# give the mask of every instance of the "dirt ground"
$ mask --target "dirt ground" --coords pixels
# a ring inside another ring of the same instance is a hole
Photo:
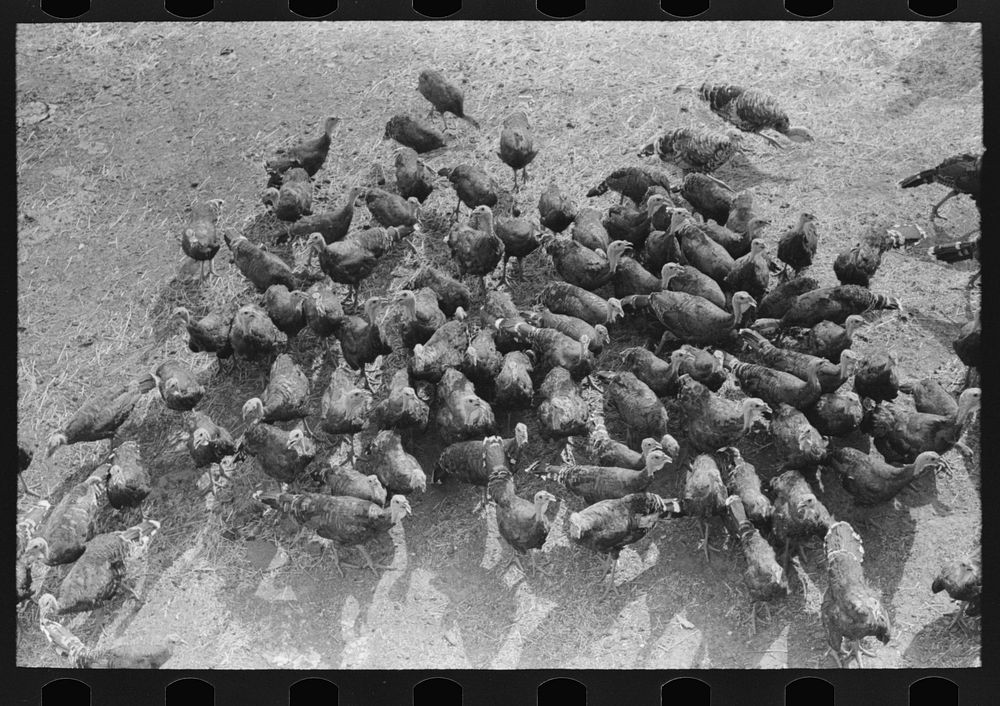
[[[927,217],[943,186],[900,191],[897,180],[957,152],[981,150],[980,34],[975,26],[926,23],[498,23],[109,24],[21,26],[17,34],[18,158],[18,433],[42,443],[89,395],[145,372],[172,355],[199,369],[209,390],[201,407],[238,433],[241,403],[264,389],[266,366],[219,374],[213,356],[191,354],[171,311],[180,304],[202,314],[254,298],[223,250],[215,260],[221,276],[201,286],[174,239],[193,199],[225,198],[222,227],[262,233],[272,224],[259,199],[266,179],[261,161],[280,143],[317,133],[325,115],[343,117],[324,170],[316,176],[316,205],[339,204],[351,185],[372,183],[374,164],[391,170],[395,144],[381,140],[385,121],[396,111],[427,112],[415,84],[420,68],[436,66],[464,84],[467,110],[483,124],[481,132],[450,118],[454,146],[431,166],[476,162],[509,188],[512,173],[494,156],[501,119],[513,109],[526,109],[542,147],[519,203],[530,213],[550,177],[583,205],[586,191],[617,166],[637,162],[635,150],[667,126],[719,121],[672,90],[711,79],[753,85],[773,94],[818,140],[779,151],[752,137],[749,153],[717,174],[735,188],[754,187],[758,212],[775,223],[764,235],[770,246],[803,209],[820,218],[820,251],[812,275],[834,284],[831,262],[874,219],[920,224],[945,241],[974,229],[974,207],[965,197],[949,201],[935,231]],[[183,443],[183,421],[152,394],[118,437],[137,439],[156,482],[145,512],[164,523],[146,558],[133,567],[135,594],[65,621],[88,644],[101,646],[172,633],[185,639],[167,668],[805,668],[829,666],[818,608],[826,581],[821,567],[796,560],[791,592],[751,636],[742,555],[731,549],[704,562],[694,519],[668,522],[622,553],[617,592],[602,600],[598,557],[567,542],[565,520],[582,502],[563,491],[544,556],[549,576],[526,577],[512,565],[490,509],[485,520],[472,514],[477,492],[468,487],[433,487],[412,501],[414,515],[371,550],[395,570],[337,574],[329,556],[317,556],[248,499],[262,474],[250,465],[239,469],[232,502],[210,511]],[[859,511],[830,475],[821,498],[837,517],[852,522],[865,540],[865,574],[881,592],[894,622],[893,638],[869,663],[875,667],[967,667],[979,660],[980,636],[946,631],[954,603],[928,589],[939,564],[974,547],[980,527],[978,422],[971,436],[975,465],[950,452],[955,478],[925,477],[888,506]],[[903,299],[904,311],[873,315],[854,346],[862,352],[890,346],[907,377],[932,376],[955,385],[965,374],[950,345],[966,318],[964,287],[970,271],[929,259],[925,245],[888,254],[871,288]],[[37,460],[24,477],[55,502],[107,445],[81,444]],[[18,618],[18,664],[25,666],[63,666],[37,628],[37,612],[29,606]],[[426,203],[429,256],[444,263],[443,229],[455,196],[445,182]],[[363,288],[362,297],[377,294],[414,263],[406,247],[395,249]],[[323,389],[323,348],[306,333],[290,349],[313,372],[317,400]],[[551,271],[540,252],[529,258],[515,301],[526,305]],[[744,451],[766,477],[774,461],[752,440]],[[100,529],[128,527],[139,516],[106,511]],[[604,363],[635,338],[623,327]],[[429,472],[437,448],[420,446],[414,450]],[[668,473],[652,490],[672,496],[676,480]],[[519,479],[518,492],[529,497],[542,483]],[[279,252],[304,263],[302,242]],[[533,454],[554,455],[557,449],[534,441]],[[590,201],[601,210],[616,200],[610,195]],[[725,535],[716,523],[713,544]]]

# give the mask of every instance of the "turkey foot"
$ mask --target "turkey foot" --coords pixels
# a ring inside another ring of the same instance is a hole
[[[968,603],[966,602],[962,602],[952,621],[947,626],[946,630],[950,631],[957,627],[964,633],[967,634],[972,630],[966,619],[965,613]]]
[[[488,502],[488,486],[483,486],[482,496],[479,502],[474,506],[473,511],[473,515],[478,515],[485,514],[486,509]]]
[[[757,134],[766,141],[772,146],[780,149],[784,149],[784,146],[780,142],[773,138],[768,135],[761,133]]]
[[[20,474],[18,474],[18,478],[21,486],[25,494],[30,495],[34,497],[40,498],[44,497],[38,493],[34,491],[28,486],[26,482]]]
[[[823,656],[831,655],[836,663],[838,668],[844,668],[844,664],[841,658],[845,656],[842,650],[836,650],[829,646]]]
[[[702,520],[704,532],[702,540],[697,547],[703,550],[707,562],[710,562],[710,551],[722,552],[722,550],[716,547],[712,547],[709,542],[710,524],[706,521]]]
[[[942,220],[949,220],[939,214],[939,210],[942,205],[950,199],[958,195],[959,192],[952,190],[939,202],[931,209],[931,220],[938,218]]]

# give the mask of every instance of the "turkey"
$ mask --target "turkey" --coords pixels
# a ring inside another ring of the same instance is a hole
[[[753,210],[753,192],[746,190],[736,194],[732,201],[728,218],[722,224],[728,230],[740,234],[747,234],[750,228],[750,223],[754,220],[755,216]]]
[[[796,545],[803,556],[802,543],[813,537],[824,537],[834,521],[832,516],[824,505],[814,494],[803,476],[797,470],[789,470],[771,479],[770,487],[775,497],[772,518],[773,539],[784,545],[784,555],[783,564],[787,572],[789,548],[792,544]]]
[[[517,258],[519,272],[523,273],[524,260],[541,245],[539,225],[524,218],[497,219],[494,224],[495,233],[503,243],[503,267],[501,279],[504,283],[510,285],[507,273],[508,262],[513,257]]]
[[[689,215],[678,212],[672,215],[670,228],[668,234],[676,238],[685,262],[692,265],[722,285],[734,267],[735,261],[726,248],[709,237]]]
[[[383,139],[393,139],[402,146],[411,148],[419,154],[431,152],[444,147],[446,143],[445,135],[424,121],[400,114],[392,117],[386,124]]]
[[[380,355],[386,355],[393,352],[391,347],[386,343],[372,317],[373,306],[366,302],[367,313],[365,317],[357,316],[346,316],[342,318],[334,334],[340,342],[340,349],[343,354],[345,363],[353,370],[358,370],[362,371],[365,387],[371,388],[371,383],[368,379],[368,364],[376,361]]]
[[[728,446],[719,449],[714,455],[728,493],[739,498],[744,513],[758,530],[766,531],[770,529],[774,507],[768,497],[762,492],[761,485],[762,481],[754,465],[746,461],[736,447]]]
[[[842,437],[848,435],[860,426],[865,414],[861,399],[853,392],[848,391],[841,393],[824,393],[811,408],[807,408],[806,415],[811,424],[823,435],[828,436]]]
[[[370,417],[372,424],[379,429],[425,429],[429,418],[429,405],[417,395],[415,388],[411,385],[408,372],[405,368],[400,368],[390,379],[388,395],[372,408]]]
[[[105,481],[108,503],[116,509],[139,506],[151,491],[151,478],[142,460],[139,444],[132,439],[121,444],[114,449],[109,460],[110,464]]]
[[[188,335],[188,348],[193,352],[200,352],[215,353],[221,368],[221,361],[231,357],[233,352],[229,337],[232,317],[217,313],[211,313],[198,320],[194,320],[189,309],[182,307],[177,307],[172,314],[184,322]]]
[[[448,319],[438,305],[438,298],[431,288],[423,288],[415,292],[410,290],[402,290],[396,293],[395,299],[399,306],[399,325],[398,332],[402,345],[406,348],[410,348],[416,344],[428,342],[435,332],[441,328]],[[464,314],[464,310],[461,315],[456,312],[456,317],[460,320]],[[390,331],[386,331],[387,337],[390,337]]]
[[[107,439],[112,440],[116,432],[125,422],[142,396],[154,388],[148,379],[142,383],[134,381],[89,399],[84,404],[58,431],[48,437],[46,451],[46,458],[51,457],[61,446]]]
[[[397,432],[390,430],[383,430],[378,432],[367,448],[365,453],[358,461],[358,471],[375,474],[390,493],[406,495],[418,492],[422,493],[426,490],[427,478],[418,460],[403,448],[401,438]]]
[[[188,431],[187,448],[197,468],[202,468],[221,461],[225,457],[234,455],[236,451],[235,443],[231,434],[227,429],[215,423],[207,414],[195,411],[188,418]]]
[[[357,200],[366,190],[359,186],[351,188],[342,206],[336,209],[309,216],[303,217],[293,223],[286,225],[282,231],[273,235],[274,243],[282,243],[291,237],[306,237],[315,231],[321,233],[326,243],[333,243],[346,237],[353,221]]]
[[[313,254],[317,254],[321,269],[332,281],[351,286],[352,302],[356,307],[358,301],[360,285],[376,268],[380,259],[394,243],[399,241],[410,232],[409,228],[402,226],[385,228],[372,228],[352,233],[342,240],[327,245],[320,234],[312,233],[307,240],[311,260]]]
[[[626,204],[614,205],[610,207],[602,220],[602,224],[611,240],[619,239],[628,241],[638,248],[643,246],[651,230],[651,220],[648,211],[651,207],[662,208],[658,205],[659,201],[655,201],[652,206],[647,205],[647,208],[639,208]]]
[[[467,164],[461,164],[453,168],[441,168],[437,175],[447,177],[452,184],[458,198],[453,218],[457,219],[460,208],[463,203],[470,209],[474,209],[479,206],[495,207],[499,199],[500,188],[492,177],[478,166]]]
[[[621,303],[617,298],[605,299],[584,289],[565,282],[552,282],[544,287],[536,299],[554,313],[574,316],[583,320],[593,326],[600,324],[607,326],[625,315]]]
[[[573,436],[586,435],[589,407],[581,395],[568,370],[558,366],[552,368],[546,376],[539,389],[541,400],[537,411],[540,424],[539,433],[543,440],[566,438],[569,445]]]
[[[758,317],[780,319],[791,306],[797,296],[806,292],[820,288],[819,283],[814,278],[805,276],[798,276],[776,284],[759,302]]]
[[[344,318],[344,313],[340,297],[333,292],[329,283],[317,282],[306,291],[302,307],[307,326],[317,336],[321,338],[327,338],[336,333]]]
[[[416,344],[413,349],[413,355],[409,364],[409,370],[415,379],[438,382],[447,370],[460,367],[469,344],[469,334],[466,324],[459,320],[451,320],[441,326],[425,344]]]
[[[554,182],[550,182],[548,186],[542,191],[538,204],[541,225],[555,233],[561,233],[572,224],[577,214],[577,206],[569,197],[564,194]]]
[[[280,188],[268,187],[262,197],[262,201],[267,205],[278,220],[289,222],[294,222],[305,216],[312,214],[312,203],[313,189],[309,174],[303,169],[297,167],[288,170],[284,175]]]
[[[732,299],[733,312],[728,312],[701,298],[682,292],[662,291],[649,295],[632,295],[622,299],[621,305],[630,311],[650,311],[665,329],[657,349],[657,354],[670,343],[717,344],[730,340],[735,335],[735,329],[743,320],[744,314],[756,304],[747,292],[737,292]]]
[[[839,364],[835,365],[826,359],[801,352],[779,348],[773,345],[757,332],[751,329],[741,329],[739,335],[752,362],[791,374],[808,381],[811,367],[817,366],[816,372],[822,392],[835,392],[858,368],[859,357],[853,351],[845,350],[841,352]]]
[[[418,76],[418,90],[422,96],[430,102],[433,107],[432,112],[436,111],[441,115],[445,128],[449,127],[443,113],[450,112],[457,117],[466,121],[474,127],[478,128],[479,124],[476,120],[464,113],[464,95],[462,90],[456,85],[445,78],[439,71],[431,69],[423,69]]]
[[[260,421],[260,407],[245,403],[243,410],[243,419],[248,425],[237,445],[237,455],[241,457],[247,455],[254,457],[265,474],[283,483],[291,483],[298,479],[316,455],[316,447],[313,441],[306,436],[303,428],[297,427],[288,432],[277,427]]]
[[[771,420],[771,431],[775,450],[781,462],[780,471],[790,468],[801,470],[815,467],[827,457],[828,443],[816,428],[811,425],[803,412],[787,404],[777,404]]]
[[[834,261],[833,268],[838,280],[842,284],[853,284],[868,287],[871,279],[875,274],[881,263],[882,255],[890,249],[898,248],[905,244],[900,235],[890,229],[882,228],[871,228],[859,242],[850,248],[841,252]]]
[[[587,336],[590,350],[594,355],[599,355],[610,342],[610,336],[606,326],[599,324],[593,326],[578,317],[562,314],[556,314],[542,307],[532,311],[523,311],[519,312],[523,320],[534,327],[554,329],[578,341],[582,340],[583,336]]]
[[[924,452],[918,455],[914,463],[901,466],[891,465],[851,447],[841,447],[830,450],[824,465],[836,474],[844,488],[859,505],[875,505],[891,501],[897,494],[928,470],[939,472],[947,472],[947,467],[940,455],[932,451]]]
[[[727,227],[710,222],[698,224],[699,228],[712,240],[723,247],[732,258],[740,258],[751,253],[753,240],[759,237],[762,230],[771,223],[768,219],[754,217],[744,224],[736,224],[742,228],[742,232],[736,232]],[[773,266],[769,255],[764,258],[769,268]]]
[[[184,640],[174,635],[169,635],[162,641],[147,643],[117,645],[107,648],[98,649],[86,647],[80,640],[61,624],[46,617],[47,606],[40,604],[40,629],[58,654],[68,659],[73,668],[82,669],[160,669],[173,655],[174,645],[178,643],[187,644]]]
[[[723,134],[705,128],[678,128],[669,131],[646,146],[638,153],[640,157],[655,154],[663,161],[675,163],[684,170],[709,173],[717,170],[742,150],[742,134],[736,130],[728,130]]]
[[[280,331],[290,338],[294,337],[305,327],[307,322],[304,307],[308,295],[304,292],[297,290],[290,292],[286,286],[278,284],[268,288],[264,295],[263,304],[265,310],[271,320]]]
[[[863,358],[857,366],[854,375],[854,390],[862,399],[867,398],[877,402],[894,400],[898,396],[899,384],[896,368],[898,361],[895,351],[874,351]]]
[[[762,536],[758,528],[748,519],[743,504],[739,496],[731,495],[725,501],[726,511],[725,519],[728,531],[739,540],[747,566],[743,576],[753,602],[751,608],[751,635],[756,634],[757,613],[760,608],[766,609],[767,602],[787,595],[789,590],[787,577],[781,565],[777,562],[774,549]]]
[[[495,408],[505,410],[517,410],[530,408],[534,393],[532,377],[535,357],[533,352],[512,351],[505,354],[502,359],[500,370],[494,381],[494,394],[492,404]]]
[[[952,346],[956,354],[964,365],[968,366],[966,377],[966,387],[972,381],[974,370],[977,375],[981,360],[980,347],[981,323],[979,313],[973,319],[969,320],[962,328],[958,337],[953,341]]]
[[[628,494],[645,491],[652,482],[656,473],[664,468],[673,460],[661,449],[651,448],[645,459],[644,468],[640,470],[618,467],[587,465],[578,465],[570,458],[564,459],[564,464],[560,466],[547,465],[531,471],[547,480],[561,484],[575,494],[580,496],[589,504],[608,499],[621,498]]]
[[[843,355],[852,345],[855,332],[867,323],[863,317],[855,313],[846,318],[842,326],[829,321],[821,321],[810,328],[790,329],[780,332],[775,342],[778,347],[797,352],[827,359],[832,362],[843,361]]]
[[[377,576],[377,568],[391,568],[375,564],[363,544],[387,532],[406,516],[412,514],[411,506],[405,496],[393,495],[386,509],[360,498],[309,493],[294,494],[277,492],[271,489],[255,491],[254,497],[257,501],[293,519],[300,525],[313,531],[332,546],[335,565],[340,575],[344,576],[342,566],[360,568],[340,561],[338,549],[350,546],[356,547],[373,573]]]
[[[761,91],[751,88],[745,88],[731,84],[715,84],[706,82],[701,85],[698,91],[699,98],[707,103],[712,112],[741,131],[758,135],[775,147],[782,147],[781,143],[762,132],[766,130],[772,130],[783,135],[793,142],[811,142],[814,138],[806,128],[791,126],[787,113],[779,106],[777,100]]]
[[[377,476],[373,474],[367,475],[360,473],[348,464],[342,463],[334,457],[330,457],[327,462],[324,477],[325,483],[330,495],[352,497],[368,501],[380,507],[384,506],[387,499],[387,491]]]
[[[611,242],[607,230],[603,225],[600,211],[592,208],[583,208],[578,210],[572,224],[571,235],[573,240],[589,249],[606,253]]]
[[[615,169],[599,184],[588,191],[587,197],[591,198],[605,194],[610,190],[620,194],[621,198],[620,203],[627,197],[638,205],[643,199],[649,188],[653,186],[660,186],[669,192],[671,187],[668,175],[662,171],[642,166],[629,166]]]
[[[982,571],[981,550],[977,550],[973,555],[961,560],[949,561],[940,570],[931,585],[931,591],[935,594],[945,590],[952,599],[962,602],[949,628],[957,625],[962,628],[966,628],[965,616],[973,617],[981,615]]]
[[[515,551],[511,563],[515,563],[522,572],[526,574],[519,555],[530,554],[533,571],[541,571],[536,562],[536,556],[543,546],[553,521],[546,516],[548,505],[559,502],[555,496],[543,490],[537,491],[532,502],[517,496],[510,470],[501,465],[491,471],[489,483],[493,499],[496,503],[496,517],[498,529],[501,536]],[[498,437],[491,437],[485,440],[485,445],[496,447],[500,441]]]
[[[260,420],[267,422],[290,421],[303,418],[308,415],[309,379],[303,371],[288,354],[280,354],[271,366],[267,387],[261,397],[249,400],[256,405],[259,401],[261,409]]]
[[[696,172],[686,174],[679,190],[680,195],[690,204],[694,211],[702,216],[706,221],[710,219],[721,225],[726,225],[731,214],[736,205],[735,198],[735,192],[721,181],[709,175]]]
[[[187,257],[199,262],[201,281],[205,279],[205,265],[207,261],[209,274],[216,274],[212,263],[221,246],[217,231],[216,226],[224,201],[220,199],[215,199],[210,201],[197,203],[193,206],[186,226],[178,238],[184,253]]]
[[[616,240],[609,244],[608,249],[609,267],[616,297],[620,298],[634,294],[648,294],[662,290],[662,281],[641,264],[632,256],[633,246],[626,241]]]
[[[420,203],[424,203],[433,190],[436,173],[420,160],[417,154],[411,147],[404,147],[397,152],[394,165],[397,190],[400,196],[407,200],[414,198]]]
[[[939,217],[939,209],[946,201],[962,193],[970,195],[976,205],[980,207],[982,153],[978,155],[964,153],[947,158],[934,168],[925,170],[899,181],[902,188],[911,188],[925,184],[938,183],[950,189],[949,193],[931,209],[931,220]]]
[[[71,613],[93,610],[113,598],[122,586],[126,576],[126,562],[136,559],[145,553],[152,539],[160,528],[160,522],[153,520],[145,520],[140,524],[125,530],[101,534],[88,541],[84,553],[72,566],[59,586],[57,597],[47,594],[39,599],[40,607],[44,602],[46,615]]]
[[[551,259],[555,270],[563,280],[573,285],[589,291],[601,288],[611,280],[612,273],[607,255],[602,251],[595,251],[570,238],[547,234],[541,238],[545,250]]]
[[[635,445],[644,438],[649,437],[658,439],[667,434],[668,424],[668,413],[654,391],[630,372],[624,371],[609,373],[603,371],[596,374],[599,378],[608,380],[605,390],[605,405],[615,411],[626,428],[626,440],[629,445]]]
[[[357,376],[342,364],[331,373],[330,380],[321,400],[321,429],[329,434],[342,434],[353,435],[363,430],[368,422],[373,403],[373,394],[368,390],[357,386]]]
[[[494,414],[489,404],[475,394],[474,385],[459,371],[451,368],[446,370],[437,386],[438,407],[435,418],[442,439],[447,443],[482,437],[492,433],[496,429]]]
[[[223,237],[232,254],[233,261],[242,274],[256,287],[259,292],[264,292],[271,286],[275,284],[282,284],[290,290],[298,288],[296,278],[291,268],[282,258],[259,247],[249,241],[246,237],[241,235],[231,238],[228,233],[224,233]]]
[[[974,259],[978,262],[981,262],[980,243],[981,236],[977,235],[974,239],[935,246],[929,249],[929,254],[941,261],[948,263],[955,263]],[[967,288],[971,289],[975,282],[981,275],[981,265],[968,281]]]
[[[512,324],[515,335],[521,339],[530,343],[540,369],[544,370],[550,367],[562,367],[568,371],[576,381],[589,375],[594,368],[595,358],[589,348],[589,336],[585,333],[577,340],[555,329],[547,328],[538,328],[520,320],[498,319],[494,327],[499,330],[510,329]]]
[[[726,309],[726,298],[718,282],[691,265],[682,265],[676,262],[667,262],[661,267],[660,290],[674,291],[681,292],[702,298],[710,302],[720,309]]]
[[[439,309],[447,316],[454,316],[458,308],[468,311],[470,309],[471,293],[467,287],[452,277],[431,266],[423,265],[408,279],[401,284],[402,288],[415,291],[425,287],[431,289],[437,296]]]
[[[877,405],[867,414],[860,428],[873,437],[876,447],[887,461],[910,463],[923,451],[933,451],[942,454],[954,446],[968,455],[972,452],[960,440],[963,429],[969,418],[981,406],[981,388],[967,388],[960,394],[956,414],[947,416],[909,411],[890,403]]]
[[[720,448],[733,445],[750,432],[758,415],[771,414],[771,409],[761,398],[746,398],[738,402],[717,395],[688,375],[681,375],[677,400],[685,416],[688,439],[694,449],[700,451],[714,451]]]
[[[445,236],[444,242],[448,245],[452,258],[457,262],[460,274],[464,276],[470,274],[479,278],[481,289],[485,296],[486,289],[485,276],[493,272],[504,256],[504,243],[495,233],[493,222],[493,213],[489,206],[479,205],[474,208],[474,216],[481,218],[482,227],[473,227],[466,225],[460,225]]]
[[[484,508],[488,500],[487,493],[490,471],[485,462],[485,442],[480,440],[468,440],[454,443],[443,449],[436,462],[433,473],[433,481],[437,484],[449,479],[483,488],[481,500],[474,508],[474,514]],[[502,440],[506,466],[513,472],[520,470],[521,456],[528,443],[528,430],[526,424],[518,423],[515,428],[513,437]]]
[[[71,487],[43,521],[37,532],[36,537],[29,542],[25,552],[25,556],[34,556],[35,551],[46,565],[53,566],[74,562],[85,552],[85,543],[94,536],[96,517],[106,499],[106,488],[103,473],[96,472],[83,481]]]
[[[460,369],[473,383],[487,390],[492,390],[493,383],[500,371],[502,363],[502,357],[497,350],[492,328],[484,327],[477,332],[470,342],[464,353]]]
[[[853,314],[858,314],[877,309],[901,309],[900,299],[870,292],[867,288],[856,285],[841,285],[810,290],[798,296],[781,318],[781,327],[796,326],[811,327],[824,320],[839,324],[843,324],[847,317]]]
[[[843,667],[842,658],[856,659],[859,667],[863,668],[862,654],[874,655],[862,646],[861,641],[868,636],[873,636],[886,645],[891,637],[890,618],[882,603],[878,592],[870,586],[865,577],[862,566],[864,551],[861,540],[849,523],[840,521],[832,524],[826,534],[824,542],[829,582],[821,605],[822,621],[827,634],[827,642],[838,666]],[[845,654],[843,641],[847,639],[847,650]]]
[[[39,550],[43,548],[39,543],[29,556],[25,552],[34,536],[39,523],[43,520],[51,508],[50,503],[46,500],[42,499],[29,507],[26,512],[18,516],[16,527],[17,547],[15,562],[16,603],[20,604],[32,597],[34,590],[33,564]]]
[[[626,369],[649,388],[657,396],[673,395],[678,388],[681,362],[686,359],[685,353],[679,350],[672,351],[669,363],[643,347],[631,347],[620,351],[621,360]]]
[[[732,268],[722,281],[728,291],[745,291],[757,301],[764,296],[769,284],[770,276],[766,254],[767,246],[761,238],[754,238],[751,243],[751,252],[735,260]]]
[[[819,369],[824,365],[830,365],[825,359],[814,358],[805,364],[805,379],[792,374],[761,365],[741,362],[729,354],[724,354],[724,367],[732,372],[745,394],[757,396],[774,406],[785,403],[797,409],[804,409],[815,403],[823,392],[818,376]]]
[[[194,371],[188,366],[178,360],[170,359],[158,366],[155,370],[139,380],[139,386],[146,387],[156,386],[167,408],[176,411],[190,411],[199,403],[206,391],[205,386],[200,384]]]
[[[498,157],[513,170],[514,182],[514,192],[518,192],[517,172],[522,171],[522,182],[528,179],[526,168],[534,159],[538,152],[526,114],[522,111],[517,111],[506,118],[503,122],[500,137]]]
[[[404,227],[419,231],[420,207],[420,201],[416,196],[405,198],[396,194],[375,188],[368,188],[365,193],[365,200],[367,208],[375,221],[384,228]]]
[[[684,515],[698,518],[703,534],[701,545],[705,555],[706,561],[710,561],[709,551],[713,548],[709,545],[710,521],[711,516],[722,515],[725,509],[727,494],[718,465],[710,454],[700,454],[693,459],[686,473],[682,503]]]
[[[634,493],[621,498],[601,501],[570,515],[568,535],[571,541],[604,556],[604,573],[610,572],[610,582],[606,592],[615,589],[614,576],[620,552],[627,545],[641,540],[660,519],[683,514],[678,499],[667,499],[651,493]]]
[[[786,231],[780,236],[777,251],[777,256],[787,267],[791,267],[796,275],[802,270],[808,268],[812,263],[818,248],[819,235],[816,229],[817,218],[809,213],[801,213],[796,226]]]
[[[232,321],[230,329],[230,343],[237,357],[250,361],[260,361],[269,358],[275,351],[278,345],[285,342],[286,338],[271,321],[266,312],[256,305],[248,304],[238,310]]]
[[[951,416],[957,412],[957,401],[945,388],[941,383],[931,377],[925,379],[906,382],[899,384],[898,389],[912,397],[915,409],[919,412],[937,414],[943,416]]]
[[[696,381],[700,382],[713,392],[717,392],[728,379],[728,374],[722,363],[721,356],[711,353],[707,350],[684,344],[678,350],[684,355],[680,358],[678,371],[679,375],[688,374]]]
[[[323,166],[329,151],[333,131],[341,120],[336,117],[327,117],[324,122],[323,133],[319,137],[304,141],[290,148],[278,150],[274,156],[265,162],[265,168],[269,176],[268,186],[279,186],[282,182],[282,175],[289,170],[295,168],[303,168],[311,178]]]

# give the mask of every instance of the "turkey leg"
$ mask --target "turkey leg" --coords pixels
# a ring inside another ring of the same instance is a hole
[[[953,189],[939,202],[932,208],[931,215],[931,219],[939,218],[943,220],[948,220],[939,214],[939,210],[942,205],[950,199],[958,195],[958,191]]]

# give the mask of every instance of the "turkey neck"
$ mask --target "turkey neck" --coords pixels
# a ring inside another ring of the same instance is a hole
[[[534,518],[539,523],[543,523],[547,520],[545,516],[550,501],[546,498],[540,498],[534,502]]]
[[[753,420],[753,410],[750,406],[746,406],[743,411],[743,421],[742,434],[744,435],[748,434],[751,429]]]

